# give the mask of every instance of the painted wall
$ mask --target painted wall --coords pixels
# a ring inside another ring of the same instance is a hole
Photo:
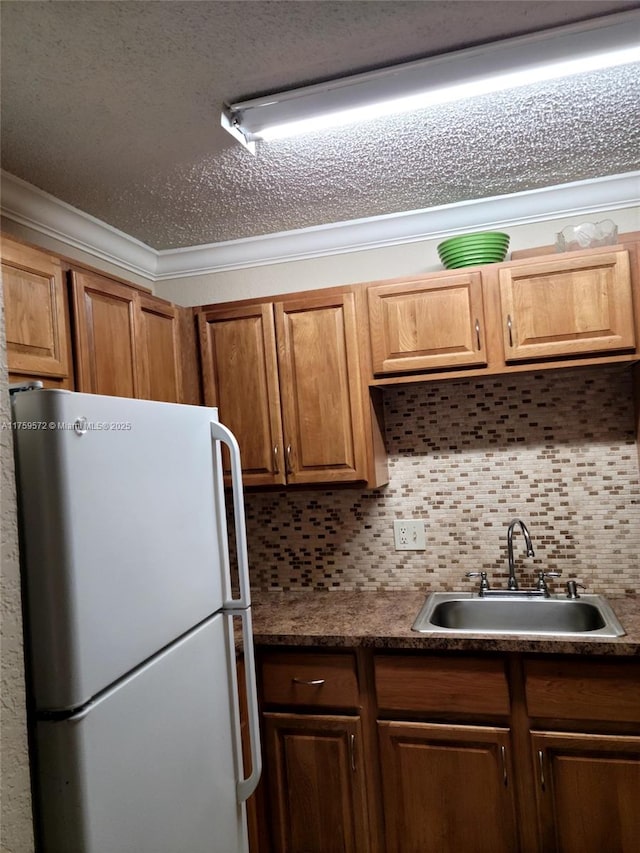
[[[442,270],[437,253],[439,239],[430,240],[275,264],[159,282],[155,284],[154,291],[160,296],[182,305],[196,305],[288,293],[303,290],[415,275]],[[554,244],[557,232],[568,226],[590,220],[582,213],[579,217],[564,217],[500,229],[511,235],[510,251]],[[634,207],[609,212],[599,211],[590,218],[596,222],[610,217],[619,225],[619,233],[640,230],[640,208]]]
[[[34,849],[32,827],[31,801],[25,709],[24,665],[16,500],[11,429],[6,428],[10,421],[3,298],[0,278],[0,535],[1,557],[0,582],[0,640],[2,653],[0,681],[2,700],[0,707],[0,788],[1,820],[0,849],[3,853],[30,853]]]

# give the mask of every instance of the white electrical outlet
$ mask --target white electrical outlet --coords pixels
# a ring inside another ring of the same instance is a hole
[[[394,534],[395,550],[426,550],[425,525],[422,519],[405,519],[394,521]]]

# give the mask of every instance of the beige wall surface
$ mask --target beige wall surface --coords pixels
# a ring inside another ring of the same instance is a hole
[[[11,430],[6,428],[10,421],[3,299],[0,279],[0,536],[1,542],[0,591],[1,694],[0,715],[0,797],[1,809],[0,850],[4,853],[30,853],[34,850],[25,709],[23,644],[16,501]]]
[[[163,281],[155,284],[154,289],[157,295],[181,305],[190,306],[289,293],[297,291],[416,275],[443,270],[437,254],[437,246],[444,238],[433,239],[312,258]],[[510,251],[554,244],[557,232],[568,225],[611,218],[618,224],[619,233],[640,230],[640,208],[635,207],[607,212],[600,211],[589,216],[560,217],[540,222],[494,229],[510,234]]]

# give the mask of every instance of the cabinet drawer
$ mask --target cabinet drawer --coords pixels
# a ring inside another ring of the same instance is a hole
[[[606,661],[589,662],[561,661],[553,662],[530,660],[525,662],[526,694],[527,708],[530,716],[536,718],[565,719],[640,723],[640,661]]]
[[[261,663],[262,687],[262,695],[265,703],[292,706],[337,707],[358,709],[359,703],[358,682],[354,656],[350,654],[280,653],[270,652],[263,655]]]
[[[375,679],[378,704],[380,711],[413,711],[429,713],[472,713],[476,715],[508,715],[510,710],[509,691],[503,661],[468,657],[462,658],[419,656],[402,657],[380,655],[375,658]]]

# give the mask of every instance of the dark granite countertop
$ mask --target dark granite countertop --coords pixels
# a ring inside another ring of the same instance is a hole
[[[255,594],[253,604],[254,645],[282,646],[355,647],[362,646],[379,649],[448,650],[577,654],[628,656],[640,656],[640,597],[608,597],[627,634],[619,638],[551,638],[522,635],[506,637],[502,636],[437,634],[426,636],[412,631],[411,626],[429,591],[407,591],[387,592],[345,591],[276,592]]]

